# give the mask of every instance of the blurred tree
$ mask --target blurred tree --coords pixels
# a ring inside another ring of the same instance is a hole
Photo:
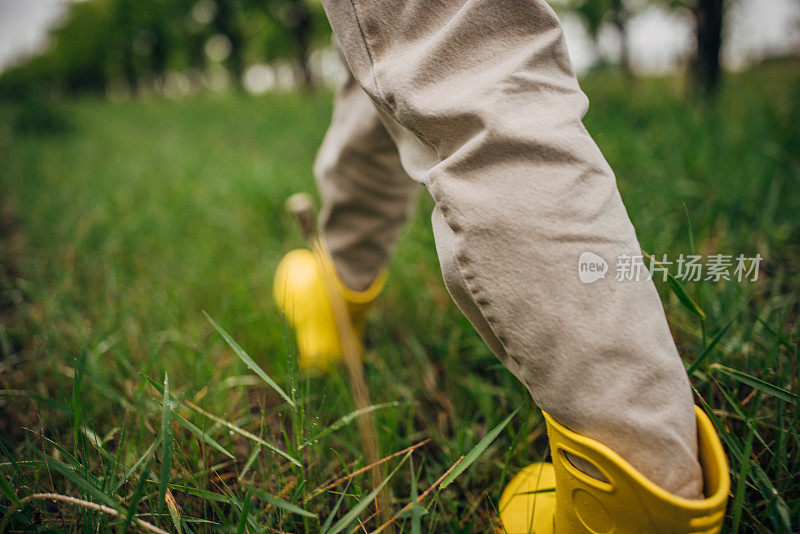
[[[227,61],[229,68],[232,73],[235,86],[241,87],[242,78],[244,70],[244,38],[241,24],[242,14],[242,6],[239,0],[216,0],[216,12],[213,24],[217,32],[227,38],[229,49],[227,57]]]
[[[625,74],[630,77],[634,76],[631,66],[630,47],[627,29],[630,13],[623,0],[611,0],[612,5],[611,14],[611,22],[615,27],[619,35],[620,43],[620,64]]]
[[[310,50],[316,43],[327,47],[330,37],[329,25],[319,2],[310,3],[306,0],[245,0],[247,7],[251,10],[261,12],[266,20],[254,21],[253,26],[260,26],[262,44],[265,51],[265,60],[270,61],[280,58],[293,58],[298,70],[298,83],[309,88],[314,83],[310,62]]]
[[[692,78],[692,87],[696,94],[704,96],[714,96],[719,85],[721,73],[720,53],[723,41],[723,28],[724,16],[730,0],[654,0],[656,4],[672,10],[687,12],[691,17],[694,23],[696,49],[690,65],[690,71]]]
[[[149,60],[149,69],[158,84],[163,84],[169,63],[174,56],[174,46],[183,28],[180,22],[185,12],[184,3],[176,0],[137,0],[142,19],[137,32],[137,40],[142,42],[141,54]]]
[[[309,55],[310,45],[313,29],[311,13],[304,0],[287,0],[279,7],[279,13],[280,19],[292,37],[296,51],[296,56],[301,75],[301,83],[306,86],[310,86],[313,81],[311,71],[309,64]]]
[[[107,91],[113,80],[116,87],[121,79],[133,95],[144,88],[161,89],[170,70],[192,69],[196,72],[207,70],[209,60],[226,67],[237,86],[241,83],[247,62],[269,62],[287,58],[297,65],[297,78],[302,85],[311,85],[310,50],[316,45],[329,45],[329,30],[320,3],[303,0],[86,0],[81,2],[70,2],[63,20],[51,32],[50,45],[46,52],[2,73],[0,77],[0,92],[7,94],[22,94],[29,90],[45,92]]]
[[[115,39],[118,43],[117,49],[119,56],[119,60],[123,74],[132,94],[138,93],[138,71],[135,64],[134,49],[134,19],[136,11],[134,4],[134,0],[118,0],[114,6],[113,20],[109,21],[117,31],[115,33]],[[70,13],[70,21],[74,17],[74,13]]]
[[[203,46],[211,35],[211,28],[210,24],[216,13],[216,4],[211,0],[175,0],[181,9],[182,15],[179,21],[180,26],[178,31],[185,56],[185,65],[197,71],[203,70],[206,64],[206,58]]]
[[[108,59],[107,69],[111,74],[122,75],[126,81],[132,94],[136,94],[144,80],[157,87],[163,84],[170,61],[174,55],[174,48],[182,30],[181,19],[187,7],[186,2],[182,0],[114,0],[111,4],[113,8],[113,18],[109,23],[113,31],[112,40],[108,43],[112,51]]]
[[[718,87],[721,73],[720,54],[722,43],[722,29],[725,4],[724,0],[697,0],[692,8],[696,29],[696,43],[697,49],[692,70],[697,87],[707,94],[713,94]]]
[[[720,53],[722,47],[724,14],[729,0],[649,0],[654,4],[675,11],[683,11],[689,14],[694,22],[696,50],[691,62],[692,87],[700,94],[709,96],[714,94],[719,84],[721,72]],[[620,37],[620,63],[624,72],[631,74],[630,59],[630,51],[627,33],[627,25],[632,13],[638,8],[634,0],[576,0],[572,3],[567,1],[566,6],[581,18],[590,37],[596,44],[603,25],[610,24],[616,28]]]
[[[39,56],[5,71],[0,79],[0,89],[3,93],[15,96],[26,96],[30,93],[97,91],[105,90],[108,83],[108,75],[106,66],[110,52],[109,42],[112,38],[113,32],[110,23],[113,13],[106,1],[76,3],[72,5],[69,17],[52,31],[50,36],[51,44],[48,53]]]
[[[624,0],[578,0],[577,2],[569,6],[582,20],[589,36],[598,50],[598,42],[600,33],[604,25],[609,24],[613,26],[618,33],[620,42],[619,61],[622,70],[627,76],[632,76],[627,29],[627,24],[630,17],[629,10]],[[608,61],[602,57],[603,62]]]

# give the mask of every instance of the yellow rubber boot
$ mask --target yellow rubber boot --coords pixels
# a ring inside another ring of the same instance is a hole
[[[713,425],[703,411],[696,407],[698,430],[699,458],[703,471],[705,500],[686,499],[670,494],[647,479],[608,447],[569,430],[545,414],[553,463],[539,463],[526,467],[507,486],[500,499],[501,532],[516,534],[531,532],[539,534],[611,533],[628,534],[662,533],[677,534],[710,534],[719,532],[723,520],[730,484],[727,460]],[[574,467],[565,453],[580,457],[596,466],[609,482],[593,478]]]
[[[346,287],[339,279],[327,254],[323,252],[318,253],[305,249],[296,249],[287,253],[278,265],[274,279],[273,294],[276,303],[283,311],[288,322],[295,330],[299,355],[299,365],[302,370],[310,372],[324,372],[342,360],[342,347],[327,287],[337,288],[348,310],[351,322],[357,334],[361,333],[369,306],[383,288],[387,273],[381,273],[369,288],[363,291],[354,291]],[[327,283],[323,276],[330,276],[332,283]]]

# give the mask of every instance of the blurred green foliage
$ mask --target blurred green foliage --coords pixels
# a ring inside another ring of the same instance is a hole
[[[69,132],[72,124],[68,116],[58,105],[51,101],[39,99],[24,98],[20,101],[18,107],[14,110],[11,125],[13,133],[20,135],[37,135],[41,136],[61,134]]]
[[[248,64],[285,59],[295,66],[299,83],[309,85],[312,81],[308,65],[310,48],[329,44],[330,30],[319,2],[296,0],[89,0],[71,3],[62,21],[51,31],[49,47],[46,52],[4,72],[0,80],[0,95],[21,97],[31,93],[52,94],[106,91],[114,80],[123,80],[132,93],[141,87],[161,86],[168,71],[204,70],[211,63],[219,63],[228,70],[235,85],[241,83],[243,69]],[[219,57],[209,54],[209,43],[223,47]]]
[[[288,62],[295,85],[308,86],[316,82],[310,63],[310,50],[330,45],[330,29],[320,2],[312,0],[88,0],[81,2],[70,2],[62,21],[52,30],[47,51],[0,74],[0,96],[22,97],[30,94],[53,95],[87,92],[103,93],[116,88],[134,94],[141,90],[163,91],[170,72],[180,73],[197,87],[201,81],[212,86],[203,75],[220,74],[235,86],[241,85],[248,64]],[[598,50],[600,65],[618,62],[625,74],[631,75],[627,29],[629,19],[638,11],[650,5],[683,12],[694,20],[696,31],[696,50],[692,62],[695,88],[713,91],[720,77],[719,55],[722,44],[722,19],[730,0],[553,0],[554,6],[578,15]],[[612,28],[620,36],[619,58],[605,56],[597,45],[602,28]]]
[[[628,25],[632,17],[645,9],[655,7],[681,14],[693,22],[695,46],[692,55],[688,58],[692,83],[692,92],[698,96],[715,96],[722,72],[720,57],[724,37],[723,22],[727,11],[735,0],[551,0],[558,7],[575,14],[581,20],[588,35],[594,44],[599,56],[598,65],[602,67],[609,63],[619,63],[622,71],[629,78],[633,73],[630,63],[631,52],[628,34]],[[618,58],[609,58],[598,45],[601,32],[604,28],[612,28],[617,34],[619,41]]]

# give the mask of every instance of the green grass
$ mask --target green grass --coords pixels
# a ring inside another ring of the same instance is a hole
[[[30,501],[9,519],[14,530],[135,530],[137,518],[169,530],[318,532],[322,527],[349,532],[363,520],[367,531],[376,526],[371,506],[358,507],[372,490],[367,473],[325,490],[325,485],[363,466],[351,397],[343,371],[326,379],[304,377],[295,370],[293,341],[271,299],[271,275],[282,254],[304,242],[281,205],[289,193],[314,190],[310,167],[330,116],[329,93],[112,102],[90,99],[54,104],[0,105],[0,199],[3,205],[0,289],[0,442],[1,516],[14,499],[50,491],[110,506],[119,517],[66,503]],[[800,291],[800,69],[794,64],[766,67],[728,78],[717,105],[688,104],[677,79],[648,79],[628,84],[611,75],[595,75],[582,82],[593,103],[585,122],[617,173],[620,188],[645,250],[655,254],[761,254],[765,259],[757,283],[691,283],[683,288],[706,316],[702,322],[665,283],[658,286],[687,367],[696,362],[692,385],[721,432],[731,463],[732,492],[725,531],[786,532],[800,528],[800,422],[798,418],[798,295]],[[429,443],[386,462],[388,500],[396,512],[434,484],[457,460],[479,445],[474,463],[441,490],[435,489],[397,523],[405,531],[440,532],[490,532],[502,486],[519,468],[547,454],[542,417],[522,386],[501,366],[450,301],[439,273],[429,221],[431,199],[423,198],[393,261],[389,283],[368,323],[366,372],[384,456],[431,438]],[[203,315],[204,310],[263,370],[254,373]],[[516,408],[518,412],[492,443],[480,442]]]

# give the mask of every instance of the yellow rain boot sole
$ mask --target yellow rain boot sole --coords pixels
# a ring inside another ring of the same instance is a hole
[[[545,508],[538,505],[534,507],[524,493],[538,489],[543,490],[549,482],[550,470],[536,463],[515,477],[504,492],[500,502],[500,519],[506,533],[517,534],[528,532],[564,534],[593,533],[641,534],[648,533],[681,534],[716,534],[721,528],[730,487],[727,459],[712,423],[700,408],[696,407],[698,431],[699,459],[703,472],[705,498],[698,500],[686,499],[671,494],[651,482],[612,450],[596,441],[571,431],[545,413],[545,417],[553,462],[551,466],[555,488],[554,497],[554,510],[548,523]],[[609,482],[598,480],[577,469],[567,458],[567,453],[593,464]],[[541,473],[537,483],[528,475]],[[533,525],[532,531],[525,525]]]

